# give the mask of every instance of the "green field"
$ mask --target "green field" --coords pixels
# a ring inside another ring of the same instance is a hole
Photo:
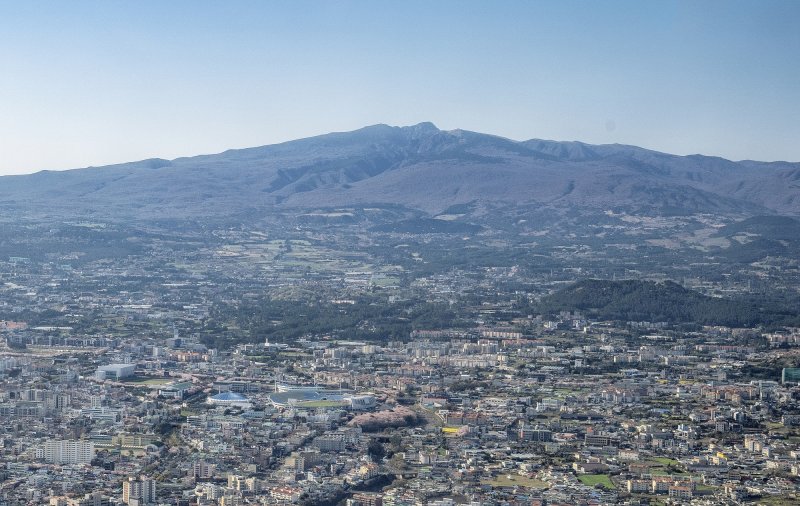
[[[306,358],[313,357],[313,355],[309,353],[300,352],[292,351],[281,351],[279,352],[281,356],[292,357],[299,357]]]
[[[672,465],[673,466],[679,466],[681,465],[679,461],[672,459],[664,457],[655,457],[651,459],[648,459],[653,462],[666,466]]]
[[[654,466],[651,470],[650,473],[657,476],[676,475],[684,475],[688,474],[683,468],[679,461],[665,457],[654,457],[646,461]]]
[[[608,475],[602,474],[588,474],[584,475],[580,475],[578,478],[581,482],[588,486],[594,486],[598,484],[607,489],[612,489],[616,488]]]
[[[130,378],[126,378],[123,382],[141,385],[162,385],[170,383],[174,381],[174,378],[167,378],[145,377],[134,377]]]

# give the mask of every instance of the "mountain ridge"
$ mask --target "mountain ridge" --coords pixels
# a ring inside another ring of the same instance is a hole
[[[244,209],[302,209],[381,204],[397,205],[432,216],[452,206],[481,202],[494,206],[526,205],[553,208],[622,209],[644,214],[723,213],[750,216],[761,214],[800,215],[800,163],[733,161],[701,155],[680,156],[619,144],[592,145],[576,141],[515,140],[466,130],[440,130],[431,122],[403,127],[376,124],[349,132],[336,132],[282,143],[167,160],[158,158],[98,167],[0,177],[0,206],[22,212],[34,210],[63,210],[75,214],[101,213],[119,217],[192,216],[238,212]]]

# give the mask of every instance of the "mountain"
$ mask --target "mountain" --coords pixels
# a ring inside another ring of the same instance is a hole
[[[800,216],[800,163],[733,161],[699,155],[677,156],[624,145],[590,145],[581,143],[534,140],[519,142],[496,136],[460,130],[442,131],[429,122],[407,127],[376,125],[345,133],[334,133],[285,143],[172,160],[153,159],[117,165],[0,178],[0,210],[12,215],[99,216],[111,219],[194,218],[280,211],[287,212],[348,207],[394,207],[411,212],[417,218],[429,218],[456,208],[472,216],[509,206],[521,206],[541,210],[584,210],[591,213],[613,210],[648,215],[674,215],[704,213],[728,214],[743,217],[762,215]]]

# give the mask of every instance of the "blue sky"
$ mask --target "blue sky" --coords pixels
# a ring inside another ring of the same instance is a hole
[[[378,123],[405,125],[430,120],[443,129],[463,128],[522,140],[532,138],[630,144],[680,154],[700,153],[738,159],[800,161],[800,3],[796,1],[484,1],[201,1],[0,1],[0,174],[100,165],[156,157],[169,158],[268,144]]]

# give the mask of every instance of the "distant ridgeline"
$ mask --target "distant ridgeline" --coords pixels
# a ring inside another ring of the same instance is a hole
[[[508,208],[515,214],[526,207],[574,213],[579,208],[591,213],[612,209],[642,216],[685,216],[701,213],[742,217],[760,215],[800,216],[797,185],[800,180],[800,163],[780,162],[732,161],[701,155],[678,156],[620,144],[601,145],[533,139],[520,142],[492,135],[462,130],[441,130],[429,122],[405,127],[377,125],[277,144],[172,160],[152,159],[108,166],[3,177],[0,186],[0,205],[6,215],[69,218],[77,223],[95,222],[97,217],[127,223],[132,218],[159,221],[173,219],[237,219],[256,216],[279,209],[302,215],[303,223],[352,223],[361,218],[358,209],[414,211],[415,217],[403,216],[385,230],[391,233],[471,233],[477,225],[494,226],[488,208]],[[528,215],[516,227],[537,227]],[[776,242],[749,247],[776,249]],[[744,250],[742,256],[755,254]]]
[[[800,325],[800,314],[789,306],[761,301],[711,297],[683,287],[672,281],[658,282],[632,280],[614,281],[589,279],[580,281],[543,298],[532,310],[545,314],[553,314],[563,311],[579,310],[590,317],[605,320],[636,321],[662,321],[672,323],[694,323],[706,325],[723,325],[735,327],[753,327],[761,325],[778,325],[795,326]]]

